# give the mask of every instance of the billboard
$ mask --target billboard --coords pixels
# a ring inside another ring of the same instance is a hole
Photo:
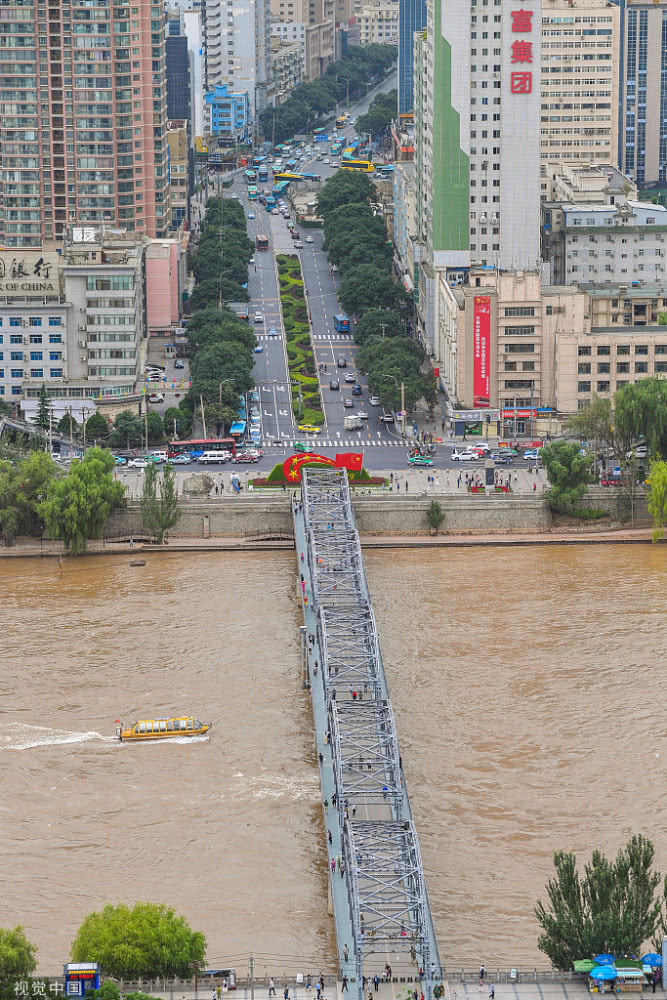
[[[490,404],[490,307],[491,300],[490,296],[474,296],[473,320],[474,342],[473,359],[473,408],[488,408]]]

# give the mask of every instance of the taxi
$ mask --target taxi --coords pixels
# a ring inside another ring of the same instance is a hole
[[[298,425],[298,431],[302,433],[308,433],[317,434],[321,432],[321,427],[316,425],[308,424]]]
[[[418,455],[416,456],[409,456],[407,460],[409,465],[416,466],[426,466],[430,467],[434,465],[433,459],[429,458],[425,456]]]
[[[299,452],[310,453],[314,451],[314,446],[310,443],[298,441],[294,443],[294,448],[295,452]]]

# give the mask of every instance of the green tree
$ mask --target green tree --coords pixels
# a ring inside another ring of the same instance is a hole
[[[444,521],[445,515],[441,505],[438,501],[433,500],[427,509],[426,514],[427,522],[435,535]]]
[[[354,329],[354,339],[357,344],[363,345],[372,337],[381,338],[401,336],[407,336],[407,331],[405,322],[401,314],[395,311],[374,308],[367,311]]]
[[[667,521],[667,461],[657,460],[650,464],[648,502],[648,508],[654,523],[653,541],[657,541],[664,538]]]
[[[206,939],[202,933],[193,931],[184,918],[176,915],[174,910],[162,904],[150,903],[136,903],[132,909],[123,904],[105,906],[102,911],[89,914],[83,921],[72,944],[71,954],[74,961],[98,962],[103,973],[117,979],[185,977],[190,976],[193,962],[204,963],[206,951]]]
[[[68,437],[70,436],[70,426],[71,428],[72,437],[77,437],[79,433],[79,426],[76,420],[72,416],[70,424],[70,414],[68,413],[62,416],[58,422],[57,427],[58,432],[62,435]]]
[[[558,969],[569,970],[576,960],[603,952],[622,955],[639,954],[644,943],[649,942],[661,923],[661,900],[655,897],[655,891],[661,881],[661,875],[653,870],[654,850],[651,842],[640,835],[631,838],[611,862],[600,852],[595,850],[582,875],[578,872],[575,855],[557,851],[553,857],[556,874],[547,884],[548,905],[538,901],[535,913],[542,932],[538,939],[538,946]]]
[[[547,495],[551,506],[555,511],[570,512],[579,500],[586,494],[588,485],[594,480],[591,472],[592,456],[580,454],[581,449],[578,443],[559,441],[547,445],[539,451],[552,486]]]
[[[37,951],[36,946],[27,939],[23,927],[19,925],[12,929],[0,928],[0,984],[23,979],[30,976],[37,966],[36,955]]]
[[[159,545],[164,542],[166,532],[178,523],[182,513],[179,506],[174,471],[172,465],[166,465],[161,476],[155,463],[150,463],[145,470],[141,506],[143,526],[154,535]]]
[[[42,384],[38,399],[38,407],[33,421],[35,425],[41,428],[45,431],[48,431],[51,424],[51,416],[52,410],[49,396],[44,382]]]
[[[101,414],[96,412],[90,416],[86,422],[86,442],[106,441],[110,433],[109,425],[105,417]]]
[[[633,442],[642,437],[646,440],[649,452],[652,457],[667,457],[667,380],[656,376],[643,379],[620,388],[615,395],[615,423]]]
[[[0,527],[5,545],[12,545],[17,535],[36,535],[40,533],[43,524],[38,513],[39,505],[46,495],[50,485],[57,475],[57,469],[49,454],[43,451],[33,452],[16,464],[10,461],[0,461]]]
[[[55,536],[63,539],[66,547],[76,554],[86,551],[88,538],[98,537],[110,513],[123,503],[125,487],[113,478],[114,462],[110,453],[98,448],[91,448],[86,452],[82,461],[74,460],[66,477],[56,480],[49,485],[47,496],[37,507],[48,531]]]
[[[390,274],[382,271],[370,264],[366,264],[359,267],[353,272],[344,277],[339,294],[339,299],[346,312],[362,316],[367,311],[372,308],[395,310],[406,300],[405,290],[393,280]]]
[[[4,400],[0,400],[0,418],[4,416],[9,416],[12,414],[13,410],[12,406]]]
[[[165,412],[163,420],[165,433],[169,439],[179,437],[186,438],[190,435],[192,422],[191,417],[181,406],[176,407],[169,407]]]
[[[165,430],[163,420],[159,413],[155,411],[150,411],[146,416],[146,424],[148,435],[148,440],[149,444],[159,443],[163,441],[165,434]]]
[[[117,414],[110,437],[110,442],[113,448],[125,448],[129,449],[136,446],[140,446],[143,442],[144,430],[141,419],[135,414],[128,410],[124,410]]]

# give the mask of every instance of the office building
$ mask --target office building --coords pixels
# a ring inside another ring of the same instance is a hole
[[[335,51],[335,0],[270,0],[273,29],[279,23],[286,26],[302,28],[305,38],[305,77],[308,82],[319,78],[334,59]]]
[[[360,33],[360,44],[398,44],[399,38],[399,3],[394,0],[370,0],[372,1],[363,5],[356,16],[356,20]]]
[[[289,98],[294,88],[304,81],[305,67],[305,47],[299,41],[285,42],[272,34],[271,41],[272,53],[273,93],[275,106],[279,105]]]
[[[564,202],[582,204],[614,204],[619,200],[638,200],[638,191],[636,185],[617,168],[604,164],[559,163],[546,161],[542,163],[541,190],[543,204],[551,202]]]
[[[667,4],[664,0],[654,3],[625,1],[621,8],[621,29],[622,41],[619,91],[620,95],[619,140],[620,166],[637,184],[640,189],[646,184],[667,181]]]
[[[189,72],[191,88],[190,104],[191,108],[191,137],[201,137],[203,133],[204,87],[204,58],[201,10],[190,9],[183,12],[184,32],[188,41]]]
[[[248,92],[252,120],[268,105],[271,82],[270,59],[270,25],[269,0],[203,0],[202,7],[203,20],[204,84],[207,94],[219,86],[227,86],[235,93]]]
[[[185,120],[189,125],[191,116],[191,108],[190,104],[191,94],[189,59],[187,38],[183,35],[167,35],[166,42],[167,92],[167,112],[169,120]]]
[[[423,30],[426,24],[426,0],[399,0],[399,36],[398,59],[398,113],[411,113],[414,108],[414,37],[416,32]]]
[[[164,15],[162,2],[152,0],[131,8],[94,0],[89,5],[69,7],[60,2],[47,5],[45,0],[28,0],[3,6],[2,35],[6,42],[0,48],[0,245],[18,249],[40,247],[44,241],[61,241],[71,224],[116,226],[157,237],[169,230],[169,210],[166,126],[167,119]]]
[[[542,0],[541,163],[587,162],[613,165],[617,163],[618,125],[620,10],[618,4],[597,0]]]

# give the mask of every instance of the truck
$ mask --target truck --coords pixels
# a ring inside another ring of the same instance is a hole
[[[364,425],[363,421],[359,416],[355,415],[345,415],[344,418],[344,430],[354,430],[361,429]]]

